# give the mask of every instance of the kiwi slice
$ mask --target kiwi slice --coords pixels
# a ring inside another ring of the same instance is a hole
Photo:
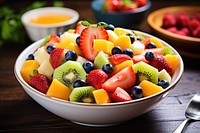
[[[110,63],[109,59],[108,61],[109,55],[107,54],[102,51],[100,51],[97,56],[96,56],[94,61],[94,65],[96,69],[102,69],[102,66],[105,64],[110,64]]]
[[[93,103],[95,102],[93,94],[93,92],[95,89],[91,86],[83,86],[85,87],[80,87],[74,88],[70,95],[69,100],[72,102],[78,102],[89,103]]]
[[[138,82],[141,82],[143,80],[147,80],[156,84],[158,83],[158,69],[148,64],[143,62],[140,62],[135,64],[134,63],[133,68],[138,80]]]
[[[164,46],[162,49],[164,53],[164,55],[170,54],[174,54],[174,53],[170,47],[168,46]]]
[[[82,79],[85,80],[86,78],[86,73],[82,66],[79,62],[73,61],[68,61],[66,62],[60,66],[56,68],[53,75],[53,79],[57,79],[58,80],[62,83],[69,87],[69,88],[73,89],[73,82],[78,79]]]

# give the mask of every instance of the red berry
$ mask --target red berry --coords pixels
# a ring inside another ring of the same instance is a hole
[[[193,19],[189,21],[188,25],[191,31],[192,30],[193,31],[195,29],[200,26],[200,21],[197,20],[197,19]]]
[[[75,27],[75,29],[74,33],[76,33],[80,35],[84,28],[85,30],[86,26],[85,26],[80,23],[76,25],[78,26]]]
[[[37,74],[33,76],[32,76],[29,81],[28,83],[33,87],[37,89],[39,91],[45,94],[46,94],[47,91],[50,85],[50,81],[49,81],[48,77],[42,74]]]
[[[93,47],[93,40],[96,39],[103,39],[108,40],[108,35],[107,31],[103,28],[98,26],[94,27],[95,26],[91,27],[93,26],[90,27],[90,26],[86,28],[81,32],[80,39],[80,48],[82,52],[84,57],[89,60],[92,61],[93,61],[98,53]]]
[[[163,18],[163,22],[162,27],[166,29],[167,28],[174,27],[175,26],[177,22],[176,23],[176,18],[174,14],[170,13],[166,13]]]
[[[52,50],[50,54],[50,62],[52,66],[54,69],[61,65],[65,60],[65,53],[68,51],[66,49],[62,48],[57,48],[53,50]]]
[[[111,96],[111,100],[114,102],[123,102],[132,100],[132,97],[127,93],[129,92],[127,92],[123,89],[119,87],[118,86]]]
[[[133,69],[132,66],[127,66],[107,80],[103,83],[102,88],[106,90],[108,92],[114,92],[118,86],[119,87],[120,87],[124,89],[127,89],[131,87],[135,84],[136,80],[136,77]]]
[[[180,29],[180,31],[185,33],[186,36],[189,36],[190,34],[190,30],[186,27],[182,27],[184,28]]]
[[[56,43],[60,43],[61,41],[60,37],[56,35],[52,34],[54,35],[51,35],[49,40],[45,45],[45,47],[48,47],[50,45],[54,45]]]
[[[176,15],[177,25],[179,27],[187,27],[189,22],[189,17],[186,13],[182,12],[184,13],[179,13]]]
[[[193,37],[195,37],[200,38],[200,26],[196,28],[192,33]]]
[[[102,88],[102,85],[106,80],[108,76],[103,70],[99,69],[94,69],[96,70],[92,70],[88,75],[86,79],[86,82],[90,85],[94,87],[95,89],[99,89]]]
[[[176,27],[169,27],[171,28],[167,28],[166,30],[172,32],[172,33],[176,33],[178,31]]]

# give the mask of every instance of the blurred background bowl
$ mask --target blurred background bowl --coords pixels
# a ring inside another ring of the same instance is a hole
[[[147,18],[147,22],[151,29],[154,34],[162,39],[166,41],[176,49],[181,55],[191,58],[196,58],[200,59],[200,38],[185,36],[176,34],[168,31],[161,27],[163,23],[163,18],[166,13],[177,13],[184,12],[191,16],[197,13],[200,13],[200,6],[175,6],[173,7],[168,7],[160,9],[157,10],[149,14],[149,15]]]
[[[111,13],[105,12],[103,13],[101,9],[104,2],[104,0],[95,0],[93,1],[92,1],[91,5],[93,12],[96,17],[98,22],[103,21],[109,24],[113,24],[114,26],[126,28],[132,28],[137,25],[144,21],[146,16],[147,16],[148,10],[151,6],[151,1],[149,0],[147,0],[147,4],[145,6],[141,7],[134,11],[118,12],[109,12]]]
[[[57,34],[60,32],[62,32],[75,27],[77,20],[78,22],[79,17],[79,13],[73,9],[60,7],[44,7],[42,8],[34,9],[27,12],[22,15],[21,19],[24,26],[29,36],[29,37],[32,41],[36,41],[47,36],[51,34]],[[53,14],[64,15],[70,17],[70,19],[64,22],[52,24],[38,24],[30,23],[30,19],[38,17],[44,15],[50,15]]]

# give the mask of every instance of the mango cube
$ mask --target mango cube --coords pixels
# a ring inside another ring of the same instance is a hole
[[[99,90],[94,90],[93,93],[95,100],[97,104],[104,104],[112,102],[111,101],[107,92],[103,89],[97,89]]]
[[[111,55],[112,53],[112,49],[114,46],[115,45],[111,42],[106,40],[100,39],[95,39],[93,45],[94,49],[98,52],[102,51],[107,54]]]
[[[132,48],[131,44],[131,40],[129,36],[125,35],[120,35],[122,36],[118,36],[120,37],[114,41],[114,46],[120,46],[122,50],[126,49],[127,48]]]

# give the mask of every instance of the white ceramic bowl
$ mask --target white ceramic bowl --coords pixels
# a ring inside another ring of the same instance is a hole
[[[36,41],[45,37],[50,34],[57,34],[60,32],[62,32],[75,27],[75,25],[79,18],[79,14],[78,12],[74,10],[69,8],[57,7],[44,7],[42,8],[34,9],[27,12],[22,15],[21,20],[29,36],[32,41]],[[65,22],[53,24],[41,24],[43,25],[38,24],[34,24],[29,22],[31,18],[34,18],[41,15],[47,15],[50,14],[57,14],[69,16],[71,19]]]
[[[40,45],[43,39],[34,43],[28,47],[20,54],[15,63],[14,72],[17,79],[27,93],[37,102],[42,106],[54,114],[71,121],[80,124],[90,126],[108,126],[121,123],[128,120],[132,119],[145,113],[153,109],[176,85],[179,81],[183,73],[184,67],[182,59],[178,52],[168,44],[161,40],[164,44],[168,46],[177,54],[180,61],[180,64],[176,70],[172,78],[172,82],[171,82],[170,86],[163,91],[154,95],[136,100],[129,101],[127,102],[111,103],[103,105],[94,104],[80,103],[71,102],[55,98],[50,97],[40,92],[33,88],[24,81],[20,73],[20,70],[24,62],[29,54],[34,52]],[[138,32],[145,36],[152,36],[142,32]]]

